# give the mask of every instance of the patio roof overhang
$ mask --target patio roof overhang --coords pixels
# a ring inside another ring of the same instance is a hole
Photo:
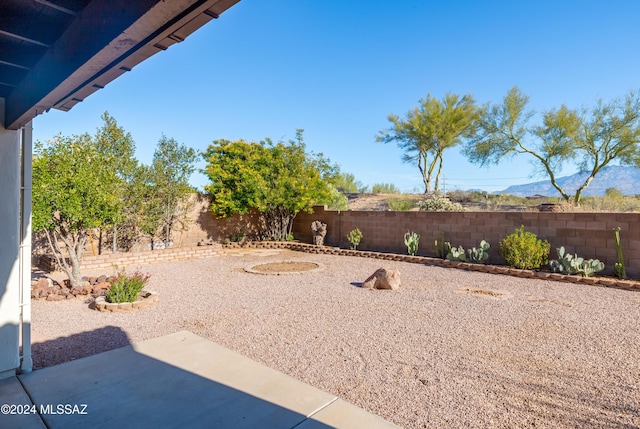
[[[91,94],[153,55],[184,39],[193,32],[231,7],[240,0],[3,0],[0,4],[0,98],[4,99],[5,109],[4,128],[16,131],[37,115],[52,108],[67,111]]]

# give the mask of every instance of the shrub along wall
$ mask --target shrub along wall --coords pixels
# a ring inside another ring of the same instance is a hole
[[[621,241],[628,277],[640,278],[640,213],[530,212],[459,212],[329,211],[323,206],[315,206],[313,214],[299,213],[295,219],[293,231],[294,237],[303,242],[312,243],[311,223],[317,219],[327,224],[326,245],[348,247],[347,232],[358,227],[364,235],[358,249],[406,253],[403,236],[406,231],[414,231],[420,235],[418,256],[436,256],[434,241],[440,239],[440,231],[444,232],[445,241],[449,241],[452,246],[462,245],[466,249],[477,246],[483,238],[491,244],[489,263],[500,264],[504,263],[499,251],[499,241],[521,226],[551,243],[551,259],[556,257],[556,248],[563,246],[569,253],[578,253],[580,257],[600,259],[606,266],[604,273],[611,274],[613,265],[617,260],[617,252],[612,228],[621,227]]]

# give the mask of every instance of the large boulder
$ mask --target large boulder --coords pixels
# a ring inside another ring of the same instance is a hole
[[[389,289],[394,290],[398,289],[401,283],[400,278],[400,274],[397,269],[393,269],[379,268],[368,278],[363,282],[362,286],[363,288],[384,289]]]

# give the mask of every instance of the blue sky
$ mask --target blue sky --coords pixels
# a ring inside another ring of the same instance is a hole
[[[538,111],[566,105],[576,107],[592,105],[596,99],[610,100],[640,87],[640,58],[637,54],[640,38],[637,28],[640,6],[637,0],[473,1],[398,0],[394,2],[347,0],[243,0],[180,43],[142,63],[67,112],[51,111],[34,119],[34,140],[48,140],[57,134],[93,133],[101,124],[100,115],[106,110],[135,138],[138,160],[149,164],[157,141],[164,134],[201,151],[215,139],[293,139],[296,128],[303,128],[308,150],[321,152],[365,184],[392,183],[407,192],[423,190],[417,167],[400,162],[402,153],[395,145],[375,143],[376,133],[388,127],[388,114],[403,115],[428,94],[441,98],[448,92],[473,95],[479,103],[498,102],[514,84],[531,97],[531,107]],[[544,178],[530,176],[533,169],[527,157],[516,158],[485,169],[470,164],[455,148],[445,153],[444,175],[447,190],[476,188],[494,191]],[[206,176],[195,174],[191,183],[200,187],[207,183]],[[565,175],[576,172],[567,167]]]

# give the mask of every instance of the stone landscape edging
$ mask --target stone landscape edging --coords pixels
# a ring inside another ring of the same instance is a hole
[[[609,277],[587,277],[572,275],[567,275],[542,271],[524,270],[499,265],[477,264],[467,263],[425,256],[416,256],[370,251],[354,250],[295,242],[263,241],[253,241],[242,243],[226,243],[222,244],[223,249],[247,248],[264,249],[284,249],[308,253],[363,257],[368,258],[425,264],[453,268],[497,274],[502,274],[525,278],[531,278],[572,283],[577,283],[629,290],[640,291],[640,282],[632,280],[622,280]]]
[[[103,295],[96,298],[94,304],[96,310],[103,312],[119,312],[128,311],[155,306],[159,300],[159,295],[157,292],[146,290],[142,290],[140,294],[141,299],[132,302],[118,303],[111,303],[106,301],[106,297]]]

